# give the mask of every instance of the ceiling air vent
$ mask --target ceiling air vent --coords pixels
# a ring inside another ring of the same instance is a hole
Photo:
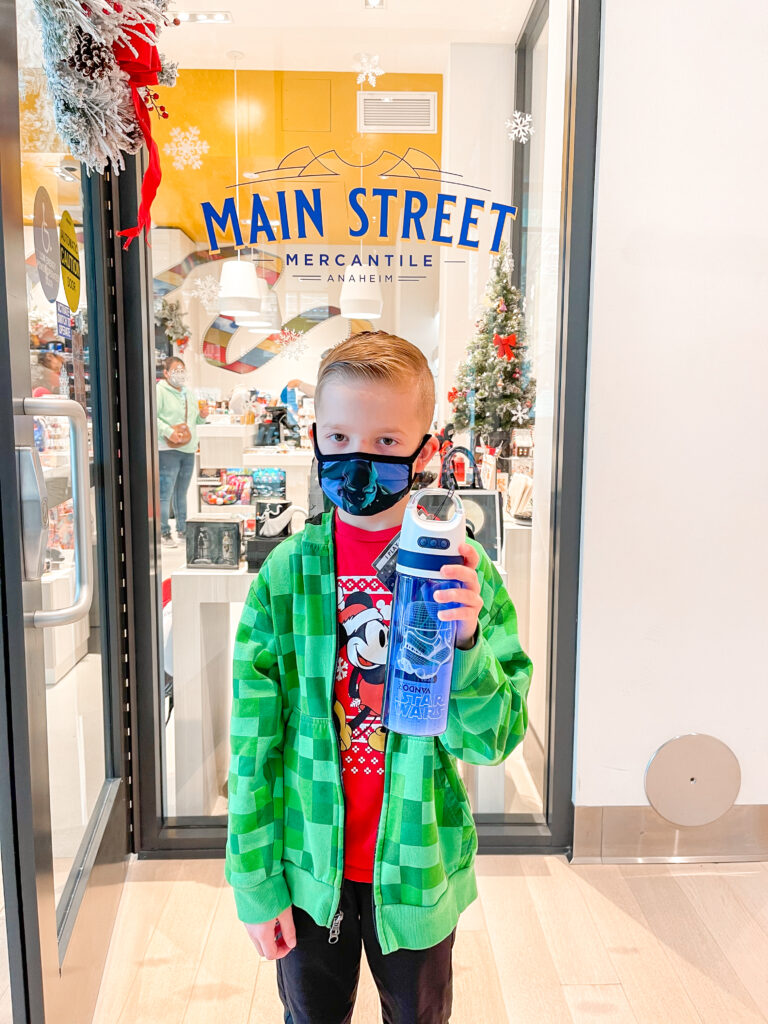
[[[437,92],[387,92],[359,91],[357,95],[357,124],[358,132],[414,133],[437,133]]]

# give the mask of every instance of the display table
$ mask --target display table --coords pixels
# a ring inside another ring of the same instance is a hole
[[[249,469],[258,467],[277,468],[284,470],[286,474],[286,499],[293,504],[308,509],[310,473],[313,459],[313,450],[297,448],[280,451],[277,447],[266,446],[248,449],[243,456],[243,467]]]
[[[227,778],[229,758],[229,724],[232,702],[232,670],[233,642],[230,625],[230,604],[245,602],[254,577],[244,564],[239,570],[180,569],[170,574],[172,580],[176,814],[180,816],[210,814]]]

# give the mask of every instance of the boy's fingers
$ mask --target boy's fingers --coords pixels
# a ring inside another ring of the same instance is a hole
[[[480,556],[477,550],[467,543],[462,543],[459,547],[459,552],[465,559],[465,564],[474,570],[479,564]]]
[[[262,937],[263,954],[266,959],[271,960],[276,959],[277,945],[274,935],[268,937],[266,936]]]
[[[465,587],[440,590],[435,592],[435,601],[442,603],[459,603],[463,605],[473,606],[478,608],[482,606],[482,601],[479,592]]]
[[[441,568],[441,575],[446,579],[454,579],[464,583],[467,587],[479,592],[480,586],[478,577],[474,568],[464,565],[457,565],[446,565]]]
[[[278,920],[281,931],[286,944],[290,949],[296,946],[296,937],[295,926],[291,907],[289,907],[278,916]]]
[[[438,618],[442,621],[477,621],[478,618],[477,609],[466,606],[460,608],[443,610],[438,613]]]

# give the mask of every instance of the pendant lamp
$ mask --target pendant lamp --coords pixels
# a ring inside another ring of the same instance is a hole
[[[259,311],[261,299],[268,291],[266,283],[258,277],[255,264],[249,260],[243,260],[239,251],[236,259],[225,261],[222,267],[220,277],[219,310],[224,315],[233,317],[241,322],[240,318],[251,317]],[[244,55],[238,51],[231,51],[226,55],[233,59],[234,100],[233,109],[234,124],[235,176],[236,191],[235,198],[238,221],[240,210],[238,131],[239,124],[238,113],[237,60]]]
[[[374,273],[366,273],[362,265],[363,241],[361,235],[360,244],[361,266],[346,266],[340,296],[340,307],[341,315],[349,319],[367,319],[372,320],[382,318],[383,300],[379,283],[375,280],[369,281],[364,278],[375,277]],[[360,185],[363,186],[363,153],[360,153]]]
[[[253,319],[248,321],[248,326],[269,333],[282,330],[282,318],[277,295],[274,291],[268,291],[267,296],[262,300],[260,312]]]
[[[262,297],[268,294],[268,288],[265,281],[257,275],[255,264],[247,260],[234,259],[225,261],[221,269],[219,307],[222,314],[236,317],[257,314],[260,308]]]

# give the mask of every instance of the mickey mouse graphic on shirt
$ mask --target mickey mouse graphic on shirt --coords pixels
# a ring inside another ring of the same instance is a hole
[[[339,615],[340,648],[345,649],[346,659],[351,667],[348,682],[349,699],[360,707],[355,717],[347,721],[344,709],[338,699],[334,704],[334,711],[337,716],[342,750],[349,750],[354,732],[372,715],[375,720],[381,716],[385,680],[389,626],[383,616],[382,602],[374,603],[370,595],[364,592],[353,592],[346,597]],[[386,732],[380,724],[369,732],[367,740],[369,746],[378,751],[384,750]]]

